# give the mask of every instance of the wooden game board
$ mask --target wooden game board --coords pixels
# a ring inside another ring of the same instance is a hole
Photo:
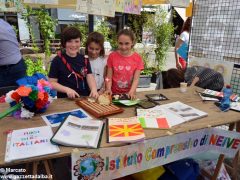
[[[97,118],[113,114],[118,113],[120,113],[124,111],[123,109],[112,104],[110,105],[101,105],[95,102],[90,102],[86,99],[80,99],[82,100],[77,100],[76,103],[78,105],[89,113]]]

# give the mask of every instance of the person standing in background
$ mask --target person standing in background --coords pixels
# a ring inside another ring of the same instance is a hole
[[[189,39],[191,26],[191,22],[192,18],[190,17],[189,16],[185,22],[184,22],[181,32],[180,36],[177,38],[175,46],[175,50],[176,64],[176,68],[180,70],[185,70],[187,65],[187,59],[182,58],[184,57],[179,56],[179,54],[177,52],[178,48],[180,48],[184,42],[188,47],[189,43]]]
[[[88,57],[91,65],[92,72],[94,76],[96,82],[97,88],[98,93],[102,95],[105,90],[105,86],[104,79],[106,75],[106,65],[107,61],[105,57],[104,41],[104,37],[101,33],[97,32],[93,32],[88,35],[88,38],[86,43],[85,54],[89,56]]]
[[[135,44],[135,36],[131,29],[123,29],[119,31],[117,35],[118,49],[110,54],[107,61],[107,67],[106,88],[106,92],[112,94],[127,94],[130,99],[135,99],[136,97],[136,90],[138,85],[140,73],[144,68],[144,64],[142,59],[140,55],[132,50]]]
[[[16,80],[20,79],[26,75],[26,66],[20,52],[19,45],[17,39],[16,34],[12,26],[2,19],[0,19],[0,87],[12,86],[16,86]]]

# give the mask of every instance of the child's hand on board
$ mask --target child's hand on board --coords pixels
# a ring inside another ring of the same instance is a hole
[[[99,96],[98,92],[96,90],[92,90],[89,96],[89,97],[93,97],[93,98],[97,99]]]
[[[112,91],[107,89],[106,89],[104,93],[111,95],[112,95]]]
[[[103,94],[105,91],[102,87],[98,92],[99,95]]]
[[[131,100],[137,99],[136,98],[136,96],[135,91],[129,91],[128,96]]]
[[[81,96],[77,93],[77,92],[72,89],[67,87],[65,93],[67,94],[68,98],[77,98]]]

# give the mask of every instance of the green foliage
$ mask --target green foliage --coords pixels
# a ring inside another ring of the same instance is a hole
[[[17,27],[13,25],[12,26],[12,27],[15,32],[17,37],[18,37],[19,31]]]
[[[31,16],[35,16],[37,21],[39,24],[40,32],[44,42],[44,49],[46,57],[50,57],[51,53],[50,48],[50,39],[54,39],[55,35],[55,29],[57,22],[57,20],[52,19],[45,7],[46,6],[41,6],[41,8],[39,9],[34,9],[34,10],[28,6],[26,6],[26,12],[24,13],[23,14],[24,19],[28,21],[29,17]],[[33,37],[33,33],[31,25],[28,22],[28,25],[33,42],[34,42],[35,38]]]
[[[142,40],[143,25],[147,20],[147,19],[151,14],[147,13],[149,12],[142,11],[140,15],[130,14],[128,16],[128,23],[127,25],[132,29],[135,34],[136,38],[136,42],[141,42]]]
[[[86,42],[88,34],[88,24],[86,23],[76,23],[69,25],[75,27],[80,31],[82,35],[81,46],[84,47],[86,46]]]
[[[41,73],[45,75],[49,74],[48,73],[44,68],[44,65],[42,59],[39,57],[38,56],[36,60],[34,60],[30,57],[26,56],[28,57],[23,58],[25,59],[25,62],[27,66],[27,74],[28,76],[32,76],[33,74],[39,72],[37,73]]]
[[[148,56],[149,54],[144,51],[146,50],[141,51],[143,52],[139,52],[140,56],[141,56],[144,63],[144,70],[141,71],[141,74],[144,75],[152,75],[153,71],[153,70],[149,65],[148,60]]]
[[[109,41],[109,37],[111,29],[109,28],[111,27],[109,27],[107,22],[103,20],[99,21],[98,21],[96,25],[96,31],[100,33],[104,36],[105,41]]]
[[[156,62],[157,70],[163,70],[164,65],[166,64],[166,60],[167,52],[172,43],[172,39],[174,32],[174,27],[172,23],[167,21],[167,12],[160,8],[159,8],[155,15],[151,14],[149,14],[147,20],[144,24],[144,29],[145,27],[147,32],[148,31],[153,32],[153,34],[156,40],[156,47],[155,51],[156,57]]]
[[[105,41],[111,42],[110,43],[113,49],[116,49],[117,47],[117,37],[116,39],[117,35],[116,32],[112,30],[109,26],[108,22],[104,20],[100,20],[102,21],[98,21],[96,25],[96,31],[102,34],[103,34]]]
[[[44,47],[45,53],[47,57],[50,57],[51,53],[50,48],[50,39],[54,39],[55,37],[55,29],[57,22],[57,21],[52,19],[48,12],[45,8],[45,6],[41,6],[41,8],[37,10],[34,10],[35,15],[36,14],[38,22],[39,22],[39,26],[42,37],[44,41]]]
[[[35,37],[33,32],[33,28],[29,22],[29,19],[32,13],[32,9],[28,6],[25,6],[25,11],[23,11],[22,16],[25,21],[29,31],[29,33],[33,43],[33,50],[36,54],[39,50],[39,49],[36,44],[35,41]]]
[[[155,60],[156,65],[155,69],[158,71],[163,70],[164,66],[166,63],[166,58],[167,52],[172,43],[174,31],[174,27],[172,23],[167,21],[167,12],[160,8],[156,10],[155,14],[150,14],[152,13],[142,11],[140,15],[129,15],[128,18],[129,22],[128,25],[134,32],[135,33],[137,42],[141,42],[143,29],[148,32],[152,32],[156,40],[156,47],[155,51],[156,57],[156,62]],[[149,70],[152,67],[149,67],[145,65],[145,71]],[[147,56],[148,55],[143,53],[142,56],[144,61],[144,57],[146,60],[148,59],[143,56]]]

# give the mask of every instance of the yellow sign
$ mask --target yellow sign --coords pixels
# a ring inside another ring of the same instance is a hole
[[[191,17],[192,16],[192,12],[193,4],[192,1],[186,9],[186,17]]]

